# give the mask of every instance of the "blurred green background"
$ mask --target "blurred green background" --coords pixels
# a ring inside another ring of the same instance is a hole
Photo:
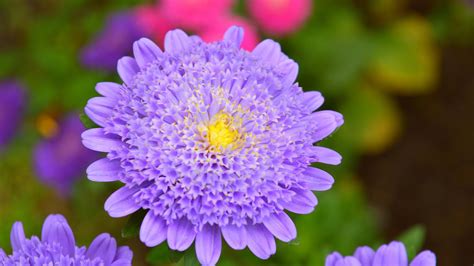
[[[467,1],[425,0],[314,0],[311,16],[299,30],[285,37],[275,37],[282,45],[283,51],[300,64],[299,82],[305,90],[320,90],[326,98],[325,109],[333,109],[345,114],[345,125],[323,144],[342,153],[344,159],[340,166],[325,167],[337,180],[332,190],[318,194],[319,204],[315,212],[309,215],[293,216],[299,233],[296,241],[288,244],[278,243],[277,254],[267,261],[259,261],[248,250],[236,251],[225,248],[219,265],[323,265],[325,256],[335,249],[348,256],[359,245],[375,246],[397,238],[411,228],[406,240],[420,246],[425,231],[427,236],[422,246],[437,253],[438,265],[467,265],[474,262],[474,170],[474,126],[472,122],[474,98],[474,8]],[[116,73],[82,67],[79,58],[80,52],[104,26],[107,16],[116,11],[132,9],[155,1],[125,0],[0,0],[0,79],[17,79],[27,87],[28,104],[21,127],[12,141],[0,155],[0,246],[9,250],[9,232],[13,221],[23,221],[27,235],[39,234],[43,220],[49,213],[63,213],[68,219],[79,243],[87,244],[100,232],[110,232],[121,243],[130,245],[134,252],[134,265],[167,265],[187,263],[177,254],[170,253],[164,244],[150,251],[134,237],[120,238],[127,219],[111,219],[103,209],[104,200],[116,187],[110,184],[93,183],[82,177],[75,183],[70,196],[64,197],[37,179],[32,160],[32,148],[47,135],[43,132],[45,117],[54,123],[64,114],[73,111],[81,112],[88,99],[95,95],[94,86],[99,81],[119,81]],[[234,12],[247,17],[244,1],[236,1]],[[262,39],[268,36],[261,32]]]

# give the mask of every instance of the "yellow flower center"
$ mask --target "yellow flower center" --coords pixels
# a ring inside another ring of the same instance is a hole
[[[237,130],[233,128],[233,118],[225,113],[219,113],[213,118],[214,122],[208,126],[208,140],[211,145],[217,148],[226,148],[230,145],[234,143],[238,138],[239,134]]]

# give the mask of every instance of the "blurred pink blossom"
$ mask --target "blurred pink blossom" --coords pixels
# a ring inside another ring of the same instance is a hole
[[[182,27],[189,30],[197,31],[211,24],[214,24],[217,19],[225,14],[229,13],[234,1],[232,0],[162,0],[161,3],[163,14],[175,27]]]
[[[248,50],[252,50],[258,44],[259,40],[258,34],[254,26],[248,21],[245,18],[236,16],[229,15],[220,17],[217,21],[202,31],[198,31],[198,35],[206,42],[211,42],[221,40],[226,30],[230,27],[235,25],[243,28],[245,33],[241,48]]]
[[[173,24],[168,21],[164,16],[162,11],[160,7],[156,5],[145,5],[137,8],[136,10],[137,22],[139,26],[146,34],[148,36],[156,42],[162,47],[163,47],[165,33],[174,28]]]
[[[271,34],[280,36],[289,34],[297,30],[305,21],[311,13],[312,4],[312,0],[247,0],[247,4],[250,12],[253,17],[265,32]]]

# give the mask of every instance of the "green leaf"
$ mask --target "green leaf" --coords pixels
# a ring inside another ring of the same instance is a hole
[[[195,254],[195,249],[193,248],[191,248],[186,251],[182,260],[183,260],[183,262],[184,266],[199,266],[200,264]]]
[[[138,211],[131,215],[125,226],[122,230],[121,234],[123,238],[131,238],[137,236],[138,236],[141,224],[146,214],[146,211],[142,209]]]
[[[85,114],[83,113],[80,114],[80,119],[82,123],[87,129],[95,128],[99,127]]]
[[[415,225],[398,237],[399,240],[404,243],[406,248],[409,260],[413,259],[415,256],[419,251],[424,243],[426,232],[425,228],[421,225]]]

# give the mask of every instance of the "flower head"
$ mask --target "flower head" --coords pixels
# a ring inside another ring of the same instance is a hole
[[[97,153],[84,148],[82,144],[80,135],[85,129],[78,117],[78,114],[71,114],[60,122],[52,136],[39,142],[34,152],[34,157],[35,169],[37,174],[41,180],[57,189],[61,194],[65,195],[69,193],[73,182],[84,174],[87,167],[90,163],[97,159]]]
[[[234,1],[232,0],[162,0],[160,6],[166,18],[174,25],[192,30],[200,30],[216,22],[214,21],[223,15],[228,13],[232,6]]]
[[[249,10],[252,16],[262,28],[265,31],[271,34],[278,35],[287,35],[297,30],[305,21],[311,13],[312,4],[312,0],[247,0]]]
[[[8,266],[21,265],[112,265],[131,265],[133,255],[131,250],[126,246],[118,247],[115,239],[105,232],[94,239],[89,248],[76,246],[74,235],[65,218],[61,215],[50,215],[46,219],[43,225],[41,237],[34,236],[29,239],[25,237],[22,222],[16,222],[13,226],[11,232],[11,244],[13,251],[12,255],[8,255],[0,248],[0,264]]]
[[[141,26],[138,22],[137,14],[132,11],[123,11],[112,15],[107,19],[105,27],[95,38],[91,43],[82,50],[81,55],[81,61],[83,65],[89,68],[109,70],[115,69],[117,60],[124,56],[129,54],[131,44],[137,39],[146,35],[146,31]]]
[[[424,251],[419,254],[408,265],[407,253],[405,247],[401,242],[394,241],[387,245],[383,245],[375,252],[369,247],[365,246],[357,248],[353,256],[349,256],[343,257],[339,252],[334,252],[327,257],[326,260],[325,266],[409,266],[436,266],[436,256],[430,251]]]
[[[23,87],[18,83],[14,81],[4,81],[0,83],[0,150],[11,140],[15,133],[20,123],[23,114],[23,110],[25,106],[25,95]]]
[[[89,179],[102,182],[119,180],[125,185],[110,196],[104,206],[112,217],[126,216],[141,208],[149,210],[141,226],[140,238],[147,246],[155,246],[166,240],[171,249],[183,251],[195,241],[197,257],[204,264],[216,264],[221,252],[221,235],[233,249],[242,249],[247,246],[256,256],[265,259],[276,252],[275,237],[286,242],[296,238],[296,227],[284,210],[302,214],[311,213],[318,202],[312,191],[329,190],[334,180],[328,173],[310,166],[312,162],[338,164],[341,159],[337,153],[329,149],[312,145],[327,136],[343,123],[342,115],[332,111],[312,112],[321,106],[323,99],[319,92],[304,92],[295,82],[299,66],[281,52],[279,44],[270,40],[263,41],[251,53],[240,48],[243,37],[243,29],[232,26],[225,34],[223,41],[208,43],[188,36],[181,30],[169,31],[166,36],[164,53],[148,39],[141,39],[134,44],[134,58],[126,57],[118,62],[118,72],[125,84],[99,83],[96,90],[105,97],[92,98],[84,109],[89,117],[101,127],[85,131],[82,136],[84,145],[90,149],[108,153],[107,157],[92,164],[87,170]]]

